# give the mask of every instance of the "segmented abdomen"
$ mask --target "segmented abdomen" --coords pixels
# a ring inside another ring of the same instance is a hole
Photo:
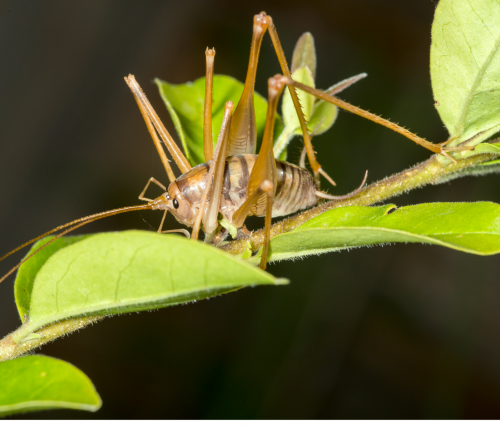
[[[276,191],[273,204],[272,217],[283,216],[316,205],[318,200],[315,194],[316,187],[312,177],[308,171],[290,163],[276,160],[277,178]],[[250,174],[254,165],[257,155],[246,154],[227,157],[223,194],[220,210],[230,221],[235,210],[240,207],[247,198],[246,191]],[[265,216],[265,204],[258,204],[252,208],[251,215]]]
[[[273,205],[273,216],[281,216],[293,213],[297,211],[302,210],[317,204],[318,198],[315,193],[316,186],[312,177],[309,171],[295,165],[282,161],[276,160],[277,176],[277,187]]]

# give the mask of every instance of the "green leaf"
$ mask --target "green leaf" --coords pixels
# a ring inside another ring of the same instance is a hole
[[[286,151],[288,145],[295,135],[302,135],[302,133],[299,120],[289,92],[289,90],[285,90],[283,96],[282,107],[283,121],[285,126],[282,131],[275,140],[273,151],[276,158],[283,160],[283,155]],[[312,114],[314,106],[315,97],[303,91],[297,89],[297,92],[305,119],[308,121]],[[293,79],[313,87],[315,86],[313,76],[307,65],[296,69],[292,75]]]
[[[322,134],[330,129],[334,124],[338,114],[338,107],[321,99],[316,99],[313,108],[313,112],[308,124],[308,129],[310,130],[311,134],[316,136]],[[334,95],[349,87],[361,79],[365,78],[368,74],[362,73],[337,83],[323,91],[328,94]]]
[[[441,245],[465,252],[481,255],[500,253],[500,205],[488,202],[478,202],[476,203],[436,203],[402,207],[390,213],[387,213],[396,206],[390,205],[374,207],[353,206],[334,209],[314,218],[291,232],[279,235],[271,240],[270,260],[273,261],[329,252],[354,247],[396,242],[417,242]]]
[[[333,125],[337,117],[338,113],[338,108],[334,105],[323,100],[319,100],[314,104],[313,113],[310,120],[309,119],[308,127],[311,133],[316,136],[322,134],[330,129]]]
[[[283,119],[285,128],[293,130],[298,134],[301,134],[300,124],[292,99],[288,90],[283,94],[282,109]],[[308,121],[311,116],[315,98],[314,96],[301,90],[297,90],[297,92],[305,119]],[[313,87],[315,87],[314,79],[311,71],[306,65],[296,69],[292,76],[293,79],[306,85]]]
[[[61,360],[39,355],[31,355],[0,363],[0,416],[17,413],[60,408],[75,409],[95,412],[101,407],[101,400],[91,381],[82,371],[70,364]]]
[[[490,161],[480,164],[482,166],[492,166],[490,165],[500,164],[500,160],[497,159],[497,160]]]
[[[277,284],[288,283],[283,279],[278,279],[214,247],[173,235],[161,235],[157,233],[138,231],[97,234],[60,250],[49,259],[36,275],[31,296],[28,321],[11,337],[17,342],[44,325],[66,318],[94,314],[115,314],[159,308],[206,298],[228,292],[248,285]]]
[[[500,2],[496,0],[441,0],[437,7],[432,30],[431,61],[431,77],[436,107],[451,137],[460,137],[453,144],[466,140],[483,131],[490,130],[485,139],[497,131],[500,125]]]
[[[158,79],[155,80],[162,98],[165,103],[174,123],[176,129],[187,157],[192,166],[204,163],[203,136],[203,119],[205,84],[205,76],[193,82],[182,84],[171,84]],[[215,75],[213,83],[212,130],[213,142],[215,146],[222,123],[225,101],[233,101],[237,105],[243,91],[243,84],[230,76],[220,75]],[[257,129],[257,142],[261,141],[265,124],[267,105],[267,100],[255,92],[254,99]],[[275,136],[280,135],[282,127],[281,118],[277,115],[275,122]]]
[[[475,154],[482,153],[489,153],[500,154],[500,143],[482,143],[477,145],[474,149],[473,153]]]
[[[500,154],[500,143],[480,143],[482,144],[478,144],[475,148],[474,151],[471,151],[472,154],[483,153],[485,153]],[[495,160],[488,161],[481,164],[479,165],[482,166],[489,166],[493,165],[498,164],[500,163],[500,159],[493,159]]]
[[[317,65],[315,47],[314,43],[314,39],[311,33],[306,32],[299,38],[294,49],[291,66],[292,73],[301,67],[307,66],[311,72],[314,80],[316,75],[316,63]]]
[[[338,108],[334,105],[323,100],[318,100],[312,95],[298,89],[297,92],[307,124],[307,128],[312,135],[319,135],[329,130],[336,120],[338,112]],[[316,58],[314,46],[314,41],[310,33],[305,33],[298,41],[295,49],[292,63],[293,79],[312,87],[315,87],[314,77],[315,73],[310,67],[316,68]],[[290,142],[294,136],[301,136],[302,132],[298,118],[289,91],[285,91],[283,98],[282,107],[283,119],[285,126],[283,131],[275,141],[274,150],[274,154],[276,158],[282,159]],[[339,83],[326,90],[325,93],[346,83],[346,87],[358,80],[366,76],[366,74],[359,74],[354,82],[350,79]]]
[[[60,249],[89,237],[89,235],[62,237],[56,240],[23,264],[18,271],[14,286],[14,291],[15,299],[19,314],[22,321],[28,320],[29,315],[29,309],[31,298],[31,294],[35,277],[39,270],[52,255]],[[28,256],[52,239],[52,236],[37,241],[26,256]]]
[[[311,33],[305,32],[298,40],[294,49],[291,66],[292,76],[295,80],[314,87],[315,76],[316,72],[316,55],[314,43],[314,39]],[[274,149],[274,156],[281,160],[286,160],[287,154],[287,147],[294,136],[302,134],[299,121],[288,90],[285,90],[283,98],[282,107],[283,119],[286,125],[280,134],[276,134]],[[309,94],[299,90],[297,91],[306,120],[311,116],[313,110],[315,98]]]

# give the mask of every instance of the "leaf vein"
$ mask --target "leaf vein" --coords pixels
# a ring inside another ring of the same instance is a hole
[[[476,93],[476,89],[479,85],[485,71],[490,64],[494,56],[497,51],[500,44],[500,36],[495,41],[493,48],[481,67],[477,63],[476,59],[471,50],[471,54],[478,68],[477,74],[471,87],[469,93],[464,102],[462,110],[459,116],[458,124],[460,128],[458,135],[462,134],[464,130],[465,119],[470,107],[473,98]],[[463,35],[469,49],[471,49],[466,37],[462,30],[460,25],[458,25]],[[476,13],[473,8],[474,13]]]
[[[69,271],[72,265],[78,258],[78,256],[76,256],[72,261],[68,263],[65,273],[58,279],[55,285],[56,311],[58,314],[59,312],[59,285],[61,281],[65,278]]]
[[[139,251],[143,249],[148,246],[143,246],[136,248],[132,256],[127,264],[124,268],[119,271],[118,277],[115,290],[115,302],[119,302],[118,298],[118,294],[119,288],[123,273],[131,266]]]

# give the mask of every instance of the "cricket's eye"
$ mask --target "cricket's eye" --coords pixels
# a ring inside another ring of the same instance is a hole
[[[173,205],[175,209],[178,209],[179,208],[179,204],[177,200],[178,199],[173,199]]]

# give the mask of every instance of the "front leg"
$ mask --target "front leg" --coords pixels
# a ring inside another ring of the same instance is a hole
[[[205,233],[210,233],[217,229],[218,223],[218,216],[223,185],[224,171],[229,136],[229,132],[234,104],[229,100],[225,105],[223,121],[213,159],[212,159],[206,183],[206,188],[203,194],[199,210],[194,223],[193,230],[192,239],[197,240],[202,219],[203,219],[204,229]],[[208,203],[208,209],[204,209]]]

